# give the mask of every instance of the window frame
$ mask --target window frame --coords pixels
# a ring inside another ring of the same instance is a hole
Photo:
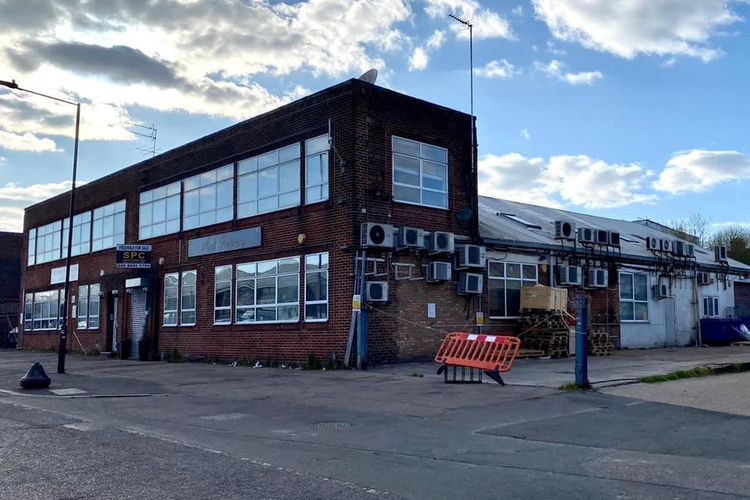
[[[450,191],[449,172],[449,152],[447,148],[395,135],[391,135],[391,166],[392,180],[391,186],[392,192],[392,197],[394,202],[444,210],[449,210],[450,206],[449,189]],[[419,186],[396,181],[396,156],[408,158],[419,162]],[[438,190],[433,188],[425,187],[425,162],[431,163],[444,166],[445,178],[445,190]],[[419,193],[419,202],[398,199],[395,195],[397,186],[413,189],[417,189]],[[409,153],[397,152],[395,145],[397,140],[409,142],[416,144],[419,149],[419,157]],[[424,191],[445,195],[445,206],[435,205],[424,202]],[[424,146],[442,150],[445,151],[445,162],[440,161],[424,156],[423,149]]]
[[[539,284],[539,268],[538,264],[530,263],[493,260],[488,259],[487,264],[487,284],[488,302],[489,310],[492,311],[492,300],[491,285],[493,281],[496,282],[500,281],[503,283],[504,297],[504,311],[505,315],[501,316],[496,316],[490,315],[489,319],[516,319],[520,318],[520,310],[518,315],[508,315],[507,281],[520,282],[522,290],[524,283],[533,283],[533,286]],[[512,277],[508,278],[507,265],[519,265],[520,276],[518,278]],[[503,276],[493,276],[491,272],[492,267],[491,264],[503,264]],[[535,275],[535,279],[524,278],[524,267],[533,267]]]
[[[304,190],[304,204],[307,205],[328,201],[330,197],[330,141],[328,133],[305,140],[305,154],[304,173],[305,177]],[[320,159],[320,163],[315,165],[321,167],[321,183],[311,184],[309,180],[309,167],[312,159]],[[317,188],[321,193],[325,190],[325,196],[311,201],[308,196],[308,193],[311,188]],[[326,142],[327,147],[324,149],[315,149],[312,145],[316,143],[313,141],[323,140],[323,137]]]
[[[178,297],[178,326],[195,326],[197,323],[197,270],[188,270],[186,271],[182,271],[179,276],[178,286],[179,290]],[[193,308],[185,308],[183,303],[185,296],[184,290],[185,290],[185,275],[192,275],[195,281],[193,285],[188,285],[194,289],[193,298],[194,296],[194,303]],[[191,322],[185,322],[183,316],[186,311],[193,313],[194,320]]]
[[[59,327],[61,318],[60,303],[61,289],[53,289],[33,292],[32,315],[32,326],[31,331],[56,331]],[[52,327],[41,327],[37,328],[34,323],[38,322],[54,322]],[[49,314],[45,316],[41,314],[44,313],[44,304],[49,304]],[[46,299],[48,295],[51,300],[53,293],[57,300],[54,303]],[[39,317],[36,314],[36,307],[39,303],[41,311]],[[44,301],[37,300],[37,296],[46,296]],[[56,316],[53,316],[53,311]]]
[[[181,224],[182,232],[224,223],[235,219],[235,163],[230,163],[200,173],[181,180]],[[203,190],[213,186],[213,199],[214,205],[212,209],[203,209],[202,204],[203,197],[201,195]],[[225,184],[231,187],[228,205],[219,206],[219,201],[223,198],[219,197],[219,186]],[[197,193],[197,212],[188,214],[187,209],[187,201],[188,193]],[[212,212],[214,217],[212,222],[202,223],[201,217]],[[219,219],[218,213],[229,210],[228,217]],[[186,219],[197,218],[197,223],[194,225],[186,223]],[[204,184],[204,181],[208,175],[213,175],[213,180]]]
[[[90,253],[107,250],[115,248],[117,244],[121,244],[125,242],[126,223],[127,203],[125,198],[106,205],[95,208],[92,212],[91,224]],[[104,229],[105,220],[110,218],[112,219],[112,232],[105,234]],[[101,235],[97,238],[95,234],[97,222],[101,220]],[[104,245],[104,241],[111,237],[112,239],[112,245]],[[118,220],[120,213],[122,226],[121,231],[118,230]],[[100,247],[96,242],[102,242]]]
[[[302,317],[300,313],[300,274],[302,271],[302,261],[300,255],[268,260],[242,263],[237,264],[236,267],[254,265],[255,270],[253,276],[245,278],[241,281],[253,281],[253,305],[249,306],[240,306],[243,311],[248,310],[255,310],[253,321],[240,321],[237,315],[239,311],[236,300],[234,320],[237,324],[242,325],[265,324],[288,324],[299,323]],[[279,279],[287,276],[296,276],[296,302],[279,302]],[[274,303],[258,304],[258,280],[274,278]],[[292,307],[297,306],[297,314],[296,318],[279,320],[278,315],[279,307]],[[261,321],[257,320],[257,309],[275,307],[275,320],[267,320]],[[289,260],[296,260],[297,268],[297,272],[279,272],[279,266],[282,261],[287,261]],[[272,262],[275,263],[275,271],[273,275],[261,275],[259,271],[261,264],[267,264]],[[234,279],[237,291],[239,290],[239,272],[236,272]]]
[[[233,299],[232,295],[234,274],[234,266],[230,264],[228,265],[223,265],[215,266],[214,271],[214,281],[213,322],[214,325],[231,325],[233,322]],[[229,283],[229,306],[217,306],[217,289],[219,283]],[[228,321],[217,321],[217,311],[225,311],[227,310],[230,312]],[[217,276],[221,270],[229,268],[229,279],[218,280]]]
[[[180,272],[172,272],[170,273],[165,273],[163,279],[162,313],[162,327],[166,327],[170,328],[179,326],[180,286]],[[167,288],[172,289],[173,287],[176,291],[176,305],[175,309],[167,309]],[[166,323],[166,318],[168,313],[174,313],[174,323]],[[174,277],[176,280],[176,285],[168,285],[167,281],[169,277]]]
[[[238,220],[301,206],[302,202],[302,187],[300,180],[302,165],[301,142],[295,142],[264,153],[243,159],[237,162],[237,187],[236,216]],[[280,174],[282,168],[296,162],[296,174],[293,178],[297,181],[296,189],[282,191],[282,178]],[[268,172],[275,170],[276,182],[276,190],[273,194],[261,195],[261,173]],[[243,198],[243,181],[255,177],[255,190],[254,197]],[[273,198],[277,199],[275,208],[260,210],[260,204],[261,200],[269,200]],[[290,195],[296,192],[296,203],[281,205],[279,199],[285,195]],[[275,155],[275,162],[261,166],[262,160]],[[294,155],[282,158],[282,153],[295,147]],[[245,207],[255,205],[255,211],[251,213],[244,212]]]
[[[633,271],[620,271],[618,275],[618,303],[621,323],[650,323],[651,314],[649,296],[649,273]],[[645,276],[645,299],[636,299],[636,287],[635,276]],[[622,291],[623,276],[630,276],[632,284],[632,298],[622,298]],[[632,303],[633,307],[633,319],[623,319],[622,302]],[[635,319],[635,308],[636,304],[645,304],[646,308],[646,319]]]
[[[304,322],[311,323],[323,323],[329,321],[330,316],[329,297],[330,288],[329,283],[330,256],[328,252],[319,252],[321,253],[309,254],[304,255],[304,299],[303,310]],[[312,274],[324,274],[326,279],[325,290],[325,300],[308,301],[307,292],[308,276]],[[321,305],[325,303],[326,309],[325,318],[307,318],[307,305]],[[307,271],[308,259],[312,257],[317,257],[320,262],[325,254],[325,268],[320,263],[318,269]]]
[[[721,316],[719,305],[719,296],[702,296],[702,308],[703,312],[702,317],[705,318],[720,318]],[[713,315],[709,315],[707,309],[707,304],[712,308],[714,313]]]
[[[156,188],[141,192],[139,195],[139,212],[138,235],[139,241],[155,238],[180,232],[182,227],[182,180],[179,180]],[[164,201],[164,219],[154,223],[154,206],[162,200]],[[176,218],[169,218],[169,213],[170,201],[177,200],[177,214]],[[164,232],[155,235],[153,231],[154,226],[164,224]],[[151,219],[147,225],[143,223],[146,207],[150,212]],[[149,235],[145,236],[143,232],[145,228],[151,229]],[[176,220],[176,229],[169,229],[171,223],[173,224]]]

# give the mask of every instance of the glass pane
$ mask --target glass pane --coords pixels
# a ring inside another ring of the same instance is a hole
[[[494,280],[490,279],[488,284],[489,290],[490,316],[496,316],[500,317],[505,316],[505,295],[504,280]]]
[[[277,321],[294,321],[298,319],[299,315],[299,305],[291,305],[289,306],[282,306],[278,307],[278,314]]]
[[[255,321],[255,308],[241,309],[237,308],[237,323],[244,323],[251,322]]]
[[[278,270],[279,274],[288,273],[292,272],[295,273],[299,271],[299,258],[289,258],[285,259],[280,259],[278,263]]]
[[[393,196],[395,200],[400,201],[414,203],[420,203],[420,192],[418,188],[413,188],[393,185]]]
[[[212,184],[216,182],[216,170],[205,172],[199,175],[199,181],[201,186],[207,186]]]
[[[393,151],[418,157],[420,154],[420,146],[418,142],[413,141],[393,136]]]
[[[246,306],[255,304],[255,299],[254,292],[255,282],[252,278],[251,280],[238,281],[237,286],[237,306]]]
[[[185,192],[183,199],[184,199],[184,214],[187,216],[198,214],[200,209],[199,198],[199,192],[200,191],[196,190]]]
[[[438,193],[430,191],[423,191],[422,203],[425,205],[439,207],[443,208],[447,208],[447,195],[442,193]]]
[[[447,154],[447,149],[429,145],[427,144],[422,144],[421,153],[422,158],[423,158],[443,163],[447,163],[448,159]]]
[[[254,276],[256,271],[256,264],[252,263],[248,264],[241,264],[237,265],[237,279],[242,279]]]
[[[278,164],[278,151],[273,151],[268,153],[267,153],[258,157],[258,168],[265,168],[274,165]]]
[[[284,164],[280,166],[280,182],[279,191],[284,192],[298,190],[300,185],[300,163],[297,161]]]
[[[291,160],[300,158],[300,145],[301,144],[298,143],[279,149],[279,162],[283,162]]]
[[[309,155],[318,152],[325,151],[329,150],[328,135],[326,134],[312,139],[307,140],[305,144],[305,152]]]
[[[278,199],[276,195],[274,195],[271,197],[259,200],[258,203],[257,209],[259,213],[272,211],[278,209]]]
[[[319,185],[323,182],[322,175],[321,163],[321,159],[320,155],[315,155],[313,156],[308,156],[306,159],[306,184],[309,186]]]
[[[629,301],[625,301],[620,303],[621,316],[621,320],[625,321],[634,320],[634,312],[633,303]]]
[[[166,218],[166,199],[159,199],[152,204],[153,221],[156,222],[164,221]]]
[[[504,264],[499,262],[489,262],[489,275],[495,277],[504,277],[505,273],[504,272]]]
[[[214,210],[216,207],[216,187],[217,186],[213,185],[203,187],[199,190],[200,194],[200,209],[201,213],[203,213],[210,210]]]
[[[220,181],[232,178],[234,173],[234,168],[232,164],[219,168],[216,172],[216,181]]]
[[[633,276],[629,274],[624,274],[620,273],[620,299],[633,299]]]
[[[316,320],[327,319],[328,308],[327,304],[307,304],[305,310],[305,316],[307,320]]]
[[[257,170],[258,161],[257,156],[249,159],[242,161],[238,163],[238,176],[249,172],[253,172]]]
[[[174,196],[167,199],[166,216],[167,220],[174,220],[179,219],[180,215],[180,201],[179,196]]]
[[[278,203],[279,207],[288,207],[295,206],[299,204],[300,192],[298,189],[297,191],[293,191],[279,196]]]
[[[215,308],[224,307],[231,307],[231,283],[227,282],[216,283],[215,304]]]
[[[518,281],[511,281],[506,281],[506,290],[507,312],[507,316],[518,316],[520,312],[521,283]]]
[[[398,155],[394,155],[394,182],[412,185],[415,186],[420,186],[420,182],[419,178],[420,172],[420,164],[419,160]]]
[[[648,288],[647,284],[648,282],[646,274],[633,274],[634,284],[634,296],[635,300],[648,300]]]
[[[181,324],[186,325],[191,325],[196,323],[196,312],[195,310],[191,310],[189,311],[182,311],[181,314]]]
[[[233,204],[233,183],[230,179],[217,184],[216,207],[231,207]]]
[[[258,279],[256,283],[257,303],[260,304],[274,304],[276,300],[276,279],[272,277],[273,278],[264,278]]]
[[[537,278],[537,269],[535,265],[524,265],[522,266],[523,278],[525,279],[532,280],[536,280]]]
[[[232,274],[232,266],[221,266],[215,268],[215,281],[227,281],[231,280]]]
[[[648,304],[643,302],[635,302],[634,307],[634,316],[635,320],[639,320],[644,321],[648,320]]]
[[[520,268],[520,264],[512,264],[508,263],[510,264],[506,264],[507,277],[512,278],[519,278],[521,277]]]
[[[259,172],[258,192],[260,197],[265,197],[278,193],[278,168],[268,168],[270,169],[263,170]]]
[[[276,307],[267,307],[263,308],[256,308],[256,321],[276,321]]]
[[[290,275],[288,276],[281,276],[278,280],[278,303],[285,303],[298,302],[298,275]]]
[[[423,187],[443,191],[447,191],[447,166],[425,161],[423,164]]]
[[[272,275],[276,273],[276,260],[260,262],[257,265],[257,271],[259,276],[265,276]]]
[[[193,176],[195,177],[191,177],[184,180],[183,183],[184,190],[191,190],[195,189],[200,186],[199,185],[199,176]]]
[[[239,177],[238,190],[238,202],[244,202],[257,199],[257,174],[247,174]]]
[[[214,319],[215,323],[231,323],[231,309],[224,309],[220,310],[216,310]]]

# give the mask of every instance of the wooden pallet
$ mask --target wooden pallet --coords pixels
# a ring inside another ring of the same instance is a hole
[[[546,355],[545,351],[541,350],[525,349],[520,349],[515,358],[535,358],[542,357]]]
[[[750,347],[750,341],[736,341],[738,342],[733,342],[729,345],[734,346],[741,346]]]

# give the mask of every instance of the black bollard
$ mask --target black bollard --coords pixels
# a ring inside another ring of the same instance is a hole
[[[20,383],[21,387],[25,389],[40,389],[49,387],[51,380],[47,375],[43,367],[39,362],[35,362],[21,380]]]

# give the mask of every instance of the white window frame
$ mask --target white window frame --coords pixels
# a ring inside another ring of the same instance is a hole
[[[232,265],[215,266],[214,279],[214,314],[213,325],[232,325],[232,306],[233,300],[232,295],[233,269]],[[229,306],[217,306],[217,298],[218,286],[220,283],[229,285]],[[227,321],[217,321],[217,311],[229,311],[229,316]],[[229,269],[229,278],[220,280],[217,277],[220,271]]]
[[[649,302],[649,274],[644,272],[619,271],[618,280],[618,293],[620,313],[620,323],[650,323],[651,314]],[[622,303],[624,302],[633,304],[633,318],[635,318],[635,304],[646,304],[647,319],[623,319],[622,308]],[[636,291],[635,276],[645,276],[646,282],[645,299],[635,299]],[[631,276],[632,286],[633,291],[632,298],[622,298],[622,286],[623,276]]]
[[[500,316],[490,315],[490,319],[517,319],[521,315],[508,315],[507,283],[510,281],[515,282],[519,282],[522,288],[525,286],[533,286],[538,284],[539,274],[538,264],[519,262],[511,262],[492,260],[488,260],[487,266],[488,280],[488,305],[490,310],[492,310],[491,302],[492,298],[491,287],[492,283],[502,282],[504,294],[504,311],[505,315]],[[520,274],[518,278],[514,277],[508,277],[507,265],[518,265]],[[503,276],[497,275],[493,276],[491,270],[494,265],[503,265]],[[535,276],[533,279],[529,278],[524,278],[524,267],[533,268]]]
[[[179,286],[179,299],[178,301],[179,313],[178,317],[180,326],[195,326],[197,322],[197,270],[188,270],[180,273]],[[188,289],[193,287],[193,293],[194,303],[192,308],[184,308],[185,291],[186,287],[185,280],[186,275],[192,275],[194,280],[194,284],[187,287]],[[185,312],[192,312],[194,320],[191,322],[185,321],[184,316]]]
[[[33,310],[34,294],[28,292],[24,294],[23,331],[29,331],[33,330]]]
[[[305,204],[309,205],[329,200],[329,155],[330,145],[328,133],[305,141]],[[310,172],[313,167],[320,170],[320,178],[322,180],[318,183],[311,183],[310,178]],[[320,196],[311,198],[310,194],[311,190],[315,190]]]
[[[719,305],[719,296],[703,296],[702,299],[703,318],[720,318],[721,316]],[[709,312],[713,312],[713,314],[709,314]]]
[[[249,306],[239,306],[243,311],[248,310],[255,310],[253,321],[243,320],[239,320],[238,315],[240,309],[236,308],[235,321],[239,324],[265,324],[288,323],[296,323],[300,321],[300,281],[301,261],[300,256],[291,256],[272,260],[242,263],[237,266],[254,266],[255,271],[253,275],[242,280],[243,281],[253,281],[253,305]],[[297,297],[295,302],[279,302],[279,279],[289,276],[296,276]],[[274,278],[274,285],[275,299],[274,303],[258,304],[258,280]],[[276,308],[276,320],[257,321],[257,309]],[[297,306],[297,316],[294,318],[278,320],[278,312],[280,307],[292,307]],[[296,261],[297,268],[297,272],[279,272],[279,266],[285,261],[290,261],[292,260]],[[274,262],[275,268],[275,273],[261,276],[258,271],[260,267]],[[235,280],[238,280],[236,288],[239,291],[239,271],[235,276]]]
[[[36,228],[36,245],[35,260],[36,264],[41,264],[61,259],[61,252],[63,247],[62,242],[62,220],[58,220]]]
[[[449,190],[448,149],[442,147],[393,135],[392,138],[392,154],[391,158],[392,172],[392,188],[393,200],[399,203],[402,203],[446,210],[450,207]],[[396,181],[396,157],[398,156],[419,161],[419,186]],[[445,176],[445,189],[441,190],[425,187],[425,161],[438,165],[444,166]],[[419,192],[419,202],[398,199],[396,195],[396,187],[402,187],[412,189],[417,189]],[[408,153],[397,151],[396,141],[401,141],[416,144],[420,152],[418,156]],[[429,192],[441,194],[445,196],[445,206],[430,204],[424,201],[424,192]],[[445,152],[445,161],[435,159],[425,156],[424,151],[427,148],[434,148]]]
[[[163,297],[162,302],[163,306],[162,323],[163,327],[178,327],[180,318],[179,316],[180,290],[180,272],[174,272],[172,273],[165,273],[163,280]],[[167,290],[175,289],[175,309],[167,309]],[[169,323],[166,322],[167,315],[172,313],[174,314],[174,323]],[[169,278],[175,278],[175,284],[173,285],[168,284]]]
[[[27,236],[27,267],[32,266],[36,264],[36,250],[37,232],[37,228],[33,228],[28,231]]]
[[[301,147],[299,141],[266,153],[239,161],[237,167],[237,218],[240,219],[300,206],[301,194],[300,176],[301,162]],[[276,183],[276,190],[271,194],[260,195],[261,175],[275,171]],[[282,178],[281,171],[287,168],[295,168],[292,183]],[[275,206],[261,209],[261,202],[275,199]],[[281,200],[284,196],[294,197],[294,202],[289,202],[282,205]],[[255,189],[252,193],[251,185]]]
[[[77,328],[84,330],[94,330],[99,328],[100,324],[100,295],[99,297],[100,287],[99,283],[89,285],[79,285],[78,289],[77,320]],[[94,303],[96,306],[96,314],[92,313]]]
[[[96,252],[113,248],[118,244],[124,243],[125,236],[126,214],[126,200],[123,199],[95,209],[94,208],[92,220],[91,252]],[[105,224],[111,223],[111,231],[106,233],[104,230]],[[96,237],[97,226],[99,226],[100,236]]]
[[[322,252],[320,253],[304,255],[305,274],[304,301],[304,314],[305,322],[327,322],[329,319],[329,273],[330,265],[328,252]],[[318,274],[325,275],[326,284],[325,289],[325,300],[308,300],[307,295],[307,291],[308,277],[314,274]],[[325,318],[307,318],[307,305],[326,305],[326,311]],[[308,270],[308,259],[317,259],[319,268]],[[325,265],[321,264],[325,257]]]
[[[54,290],[41,291],[33,293],[32,318],[32,330],[39,331],[52,331],[58,329],[60,322],[60,298],[61,292],[58,288]],[[37,321],[42,322],[53,322],[53,326],[39,327],[34,326]],[[45,304],[48,304],[48,314],[44,316],[44,310]],[[40,313],[37,317],[37,305],[40,305]],[[50,299],[56,299],[54,302]]]
[[[86,211],[73,216],[73,227],[71,255],[76,256],[90,253],[92,243],[91,239],[92,235],[91,229],[92,223],[92,211]],[[64,225],[62,239],[66,244],[62,246],[66,252],[67,250],[68,223],[67,225],[67,218]]]
[[[182,187],[182,181],[177,181],[161,187],[142,192],[139,197],[139,240],[145,240],[179,232],[181,227],[182,213],[181,205]],[[176,204],[176,217],[170,217],[170,206],[174,209]],[[163,231],[154,231],[157,226],[163,226]],[[155,215],[158,215],[159,219],[155,221]]]
[[[181,217],[183,230],[189,230],[221,223],[233,220],[234,216],[234,164],[229,164],[182,180],[182,189],[183,207]],[[195,214],[187,211],[187,196],[196,192],[198,210]],[[209,189],[213,189],[213,194],[210,198],[213,206],[203,206],[204,200],[203,191],[208,192]],[[223,197],[219,195],[220,188],[224,188],[228,185],[230,190],[229,196]]]

